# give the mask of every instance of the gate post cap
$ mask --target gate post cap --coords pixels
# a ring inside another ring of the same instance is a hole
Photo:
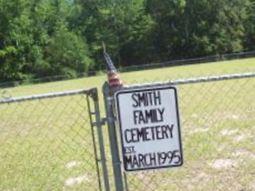
[[[105,45],[106,44],[102,43],[103,47],[103,53],[106,63],[107,75],[108,79],[108,83],[111,89],[115,90],[120,89],[123,85],[122,81],[121,80],[118,72],[108,53],[106,51]]]

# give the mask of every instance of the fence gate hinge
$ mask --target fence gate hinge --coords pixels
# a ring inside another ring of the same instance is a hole
[[[102,126],[105,125],[107,120],[107,118],[102,118],[99,123],[101,127]],[[93,126],[97,126],[97,122],[93,122],[92,124]]]
[[[102,124],[100,125],[105,125],[107,121],[107,118],[105,117],[103,118],[102,118],[100,122]]]
[[[116,117],[112,118],[110,118],[104,117],[103,119],[102,117],[99,123],[101,126],[105,125],[107,121],[111,121],[114,122],[118,119]],[[93,122],[92,125],[95,126],[97,125],[97,122]]]
[[[98,101],[98,93],[97,88],[94,88],[90,90],[88,94],[93,100],[94,101]]]

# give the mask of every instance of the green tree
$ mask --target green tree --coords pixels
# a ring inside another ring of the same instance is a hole
[[[55,0],[54,1],[50,0],[38,1],[34,0],[34,6],[33,17],[35,17],[34,24],[34,39],[36,39],[36,46],[41,47],[41,50],[37,56],[37,60],[34,60],[32,68],[37,77],[41,77],[46,75],[50,76],[55,75],[63,75],[73,77],[77,75],[77,73],[82,73],[88,71],[89,65],[93,63],[89,56],[90,54],[86,44],[86,39],[81,37],[78,31],[72,31],[69,27],[68,20],[72,15],[71,11],[69,11],[73,9],[73,4],[67,1]]]
[[[75,77],[78,73],[82,73],[88,71],[89,67],[92,63],[92,61],[89,57],[89,52],[85,42],[81,37],[73,32],[69,31],[63,23],[59,23],[56,27],[56,31],[52,37],[50,38],[49,43],[46,48],[45,53],[47,62],[50,63],[49,73],[50,75],[59,74],[65,75],[71,77]]]
[[[255,48],[255,1],[253,0],[251,0],[250,3],[249,7],[247,8],[248,16],[246,21],[245,22],[245,28],[246,32],[245,45],[246,50],[254,50]]]
[[[146,2],[146,9],[149,14],[151,14],[156,23],[154,35],[154,45],[158,51],[159,58],[169,59],[202,56],[213,54],[218,54],[234,52],[243,50],[243,39],[245,35],[244,22],[247,17],[247,8],[249,5],[249,0],[233,0],[235,1],[217,0],[212,1],[204,0],[199,1],[193,0],[186,1],[184,0],[166,0],[164,1],[148,0]]]
[[[151,30],[153,23],[149,15],[144,14],[143,0],[137,1],[130,0],[114,1],[115,0],[104,1],[100,0],[88,1],[77,0],[76,2],[79,6],[78,11],[80,9],[79,16],[75,17],[75,21],[73,23],[81,29],[83,35],[87,37],[89,46],[97,63],[96,68],[102,68],[102,48],[101,44],[103,40],[107,46],[107,50],[112,55],[113,59],[117,65],[128,65],[136,63],[146,62],[146,53],[150,46],[146,46],[149,39],[148,37],[151,32]]]
[[[152,0],[145,0],[145,6],[147,13],[151,15],[155,22],[153,34],[153,41],[154,53],[155,51],[154,57],[158,60],[156,61],[172,59],[179,56],[181,54],[180,49],[183,43],[181,31],[183,30],[183,24],[182,24],[184,16],[184,12],[186,4],[186,0],[166,0],[162,1]]]
[[[2,1],[0,3],[0,64],[0,80],[7,80],[20,79],[24,77],[24,75],[22,72],[23,68],[26,67],[27,62],[26,61],[28,50],[32,43],[31,36],[31,20],[29,17],[29,11],[27,8],[30,4],[25,0]]]
[[[73,77],[88,70],[103,69],[102,48],[101,44],[103,40],[109,52],[118,66],[125,66],[142,64],[150,62],[160,62],[166,60],[236,52],[244,50],[253,50],[255,46],[255,0],[198,0],[117,0],[30,0],[0,0],[0,81],[28,79],[56,75],[63,75]]]
[[[64,0],[20,0],[6,1],[2,0],[0,3],[0,22],[1,26],[0,31],[0,81],[9,80],[20,80],[28,78],[34,78],[55,75],[60,75],[75,76],[79,73],[86,72],[91,64],[93,63],[89,56],[90,54],[86,44],[86,39],[81,37],[79,31],[72,31],[69,27],[68,20],[71,15],[70,14],[69,8],[73,6],[71,2]]]

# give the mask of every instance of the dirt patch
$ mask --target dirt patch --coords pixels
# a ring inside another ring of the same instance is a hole
[[[82,164],[80,163],[82,162],[76,161],[72,161],[68,162],[65,166],[67,169],[71,169],[76,167]]]
[[[80,175],[82,176],[75,177],[71,177],[66,180],[65,181],[65,186],[72,187],[72,186],[81,184],[83,182],[89,181],[89,177],[86,175]]]
[[[253,191],[255,190],[255,181],[254,181],[249,185],[249,189],[251,189]]]
[[[249,151],[245,149],[241,149],[237,150],[231,154],[235,157],[239,157],[250,158],[255,159],[255,154],[250,151]]]
[[[242,116],[241,115],[236,113],[228,112],[225,111],[224,113],[224,111],[219,114],[218,112],[217,116],[224,120],[230,120],[228,119],[232,120],[230,119],[237,120],[242,119]]]
[[[219,133],[224,136],[228,136],[235,135],[237,132],[238,134],[238,129],[234,129],[230,130],[228,129],[224,129]]]
[[[192,114],[191,117],[194,118],[199,118],[199,115],[197,114]]]
[[[192,131],[191,132],[192,134],[197,133],[204,133],[209,131],[209,128],[197,128]]]
[[[237,142],[240,142],[244,140],[246,137],[245,135],[238,135],[232,138]]]
[[[207,182],[211,181],[210,180],[210,176],[207,174],[203,172],[199,173],[192,179],[193,184],[194,183]]]
[[[238,165],[237,161],[230,159],[218,159],[209,164],[212,168],[219,170],[225,169],[229,169],[237,166]]]
[[[227,147],[227,145],[226,145],[222,143],[222,144],[219,145],[217,149],[218,152],[220,152],[224,151]]]
[[[233,115],[229,118],[235,119],[239,119],[239,116],[237,115]]]

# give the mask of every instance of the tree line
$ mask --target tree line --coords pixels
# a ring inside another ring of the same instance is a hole
[[[255,50],[255,0],[137,0],[0,0],[0,81],[19,80],[38,78],[56,75],[64,75],[68,77],[74,77],[81,73],[96,70],[101,70],[105,67],[102,55],[102,40],[106,45],[108,51],[118,67],[143,64],[153,62],[159,62],[173,59],[188,58],[252,50]]]

